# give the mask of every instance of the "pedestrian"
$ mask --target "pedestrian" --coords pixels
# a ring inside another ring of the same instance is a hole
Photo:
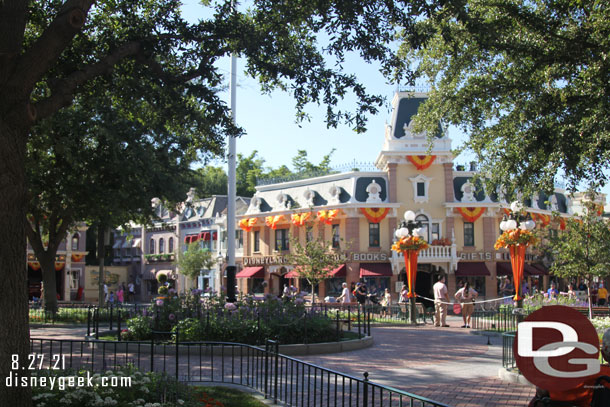
[[[134,302],[135,294],[135,286],[133,282],[129,282],[128,285],[128,300],[131,304],[132,303]]]
[[[407,298],[408,293],[408,289],[406,285],[403,284],[399,295],[399,303],[407,303],[408,301],[408,296]]]
[[[367,297],[367,293],[368,294],[366,285],[363,283],[357,283],[356,286],[354,293],[356,297],[357,302],[361,305],[365,305]]]
[[[388,315],[388,309],[391,305],[391,295],[388,288],[385,288],[384,293],[380,302],[380,303],[382,307],[381,311],[383,317]]]
[[[597,304],[598,306],[602,306],[606,305],[608,297],[608,292],[606,288],[604,286],[603,282],[599,282],[599,287],[597,291],[597,298],[598,296]]]
[[[346,282],[342,282],[342,291],[341,295],[337,298],[337,302],[344,303],[351,303],[352,301],[351,295]]]
[[[547,291],[547,295],[548,299],[554,299],[557,297],[558,293],[557,289],[555,288],[556,286],[554,282],[551,282],[551,286]]]
[[[110,291],[108,298],[108,303],[113,304],[114,304],[115,300],[115,295],[113,291]]]
[[[449,299],[447,287],[445,284],[445,277],[441,274],[437,279],[437,281],[433,287],[434,298],[435,308],[434,325],[437,327],[446,327],[450,326],[446,323],[447,309],[447,304],[442,301],[449,302]]]
[[[455,299],[461,303],[462,307],[462,315],[464,323],[463,328],[470,328],[471,316],[474,310],[474,300],[477,298],[478,294],[472,287],[471,289],[469,282],[465,282],[464,287],[457,291],[455,295]]]
[[[123,303],[124,299],[124,291],[122,283],[121,285],[119,285],[119,286],[116,294],[118,303],[121,304]]]
[[[571,284],[569,284],[568,287],[567,295],[569,299],[577,299],[577,297],[576,293],[573,288],[573,285]]]
[[[104,302],[108,302],[109,296],[108,290],[108,286],[104,281],[103,288],[104,298]]]

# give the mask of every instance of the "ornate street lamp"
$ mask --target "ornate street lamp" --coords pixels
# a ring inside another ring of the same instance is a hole
[[[517,301],[517,307],[522,309],[523,301],[521,288],[524,272],[524,266],[525,254],[527,247],[536,243],[536,238],[532,232],[536,225],[529,215],[524,212],[523,205],[516,201],[511,204],[509,217],[504,216],[500,224],[500,228],[503,233],[497,240],[495,245],[495,249],[504,248],[508,248],[510,253],[514,284],[516,289],[514,300]]]
[[[405,266],[409,291],[407,295],[410,303],[410,322],[416,324],[416,301],[415,287],[417,271],[417,260],[419,251],[428,247],[427,241],[422,237],[427,234],[426,229],[421,227],[421,222],[415,222],[415,213],[409,209],[404,215],[405,221],[401,222],[400,228],[396,230],[395,235],[398,240],[393,245],[391,249],[399,253],[402,253],[405,259]]]

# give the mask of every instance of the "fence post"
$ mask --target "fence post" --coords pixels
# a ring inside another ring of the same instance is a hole
[[[360,340],[361,338],[361,331],[360,314],[360,305],[358,305],[357,313],[358,331],[358,336]]]
[[[363,391],[363,407],[368,407],[368,378],[369,374],[368,372],[364,372]]]
[[[176,340],[175,359],[175,370],[176,380],[180,379],[179,378],[179,330],[177,326],[176,329]],[[188,370],[188,365],[187,368]]]
[[[304,315],[304,319],[303,317],[304,323],[304,344],[307,344],[307,313],[305,310]]]
[[[336,313],[336,329],[337,343],[340,339],[340,335],[339,323],[339,310],[337,310]]]
[[[110,307],[109,315],[110,321],[110,325],[109,330],[112,330],[113,328],[113,305],[111,302]]]
[[[269,362],[268,357],[269,359],[269,342],[268,339],[265,343],[265,356],[264,377],[264,394],[266,400],[268,397],[268,378]]]
[[[279,342],[276,338],[275,345],[275,369],[274,373],[275,379],[274,400],[274,403],[277,403],[278,396],[278,392],[279,370]]]
[[[368,316],[367,321],[368,319],[368,336],[371,336],[371,312],[369,308]]]
[[[96,340],[99,339],[99,307],[97,307],[95,313],[95,336]]]
[[[117,341],[121,342],[121,314],[120,310],[117,310]]]
[[[351,305],[348,305],[348,330],[351,331]]]
[[[87,310],[87,336],[90,336],[91,318],[91,306],[89,306]]]
[[[150,372],[153,372],[154,370],[154,338],[151,338],[150,345],[150,349],[151,351],[150,356]]]

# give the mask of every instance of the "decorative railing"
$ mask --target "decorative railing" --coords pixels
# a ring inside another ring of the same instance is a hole
[[[368,372],[364,372],[362,379],[279,354],[277,341],[267,341],[264,348],[237,343],[215,342],[183,342],[172,344],[156,344],[152,342],[124,342],[69,340],[30,339],[30,353],[53,355],[53,360],[60,359],[68,369],[103,372],[131,365],[143,372],[153,371],[170,375],[183,382],[194,383],[208,382],[237,384],[251,388],[263,394],[274,402],[289,406],[306,407],[332,406],[387,407],[411,406],[424,407],[450,407],[444,404],[404,391],[370,381]],[[52,358],[44,358],[44,368],[51,368]]]

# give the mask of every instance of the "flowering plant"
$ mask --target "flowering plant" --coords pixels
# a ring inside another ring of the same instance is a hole
[[[396,242],[392,246],[392,250],[401,253],[408,250],[422,250],[428,248],[428,243],[422,237],[416,236],[405,236],[407,237],[402,237]]]
[[[501,248],[507,248],[513,245],[523,245],[528,246],[533,245],[537,242],[537,238],[531,231],[527,230],[517,229],[504,231],[501,236],[497,240],[494,247],[497,250]]]

